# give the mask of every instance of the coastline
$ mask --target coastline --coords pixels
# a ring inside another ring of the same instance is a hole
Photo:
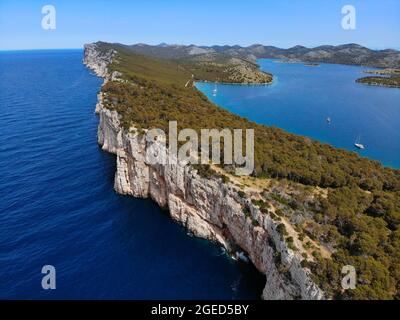
[[[275,75],[272,80],[270,82],[260,83],[239,83],[221,82],[212,81],[202,80],[196,80],[195,79],[194,84],[199,83],[213,84],[222,85],[228,85],[247,86],[266,86],[273,85],[275,82]]]
[[[244,252],[259,271],[266,275],[266,283],[263,294],[263,299],[324,299],[324,292],[312,281],[310,270],[302,268],[300,256],[288,247],[278,230],[279,223],[267,215],[262,214],[259,208],[246,198],[242,198],[230,183],[221,183],[220,178],[202,178],[195,169],[181,163],[177,165],[150,165],[145,158],[146,150],[149,146],[145,139],[132,128],[128,132],[122,128],[117,112],[106,109],[102,104],[103,95],[99,93],[96,111],[100,118],[98,133],[98,141],[103,150],[117,155],[117,168],[114,187],[117,193],[145,198],[152,198],[160,207],[168,209],[172,218],[182,224],[195,236],[217,242],[227,249],[232,254],[240,255]],[[106,82],[110,80],[118,80],[118,74],[109,74],[107,67],[114,57],[114,53],[101,54],[92,47],[85,46],[84,63]],[[243,207],[250,211],[251,217],[246,216]],[[163,148],[160,144],[154,143],[157,150]],[[284,273],[280,272],[281,267],[288,271]],[[279,252],[280,259],[275,258]]]
[[[389,85],[377,83],[369,83],[357,82],[356,80],[356,83],[368,86],[382,87],[391,88],[395,88],[400,89],[400,84],[399,86],[393,85]]]
[[[358,84],[369,86],[382,87],[391,88],[395,88],[400,89],[400,84],[398,85],[391,85],[382,83],[374,82],[367,82],[361,81],[366,78],[361,78],[354,81]]]
[[[385,196],[394,207],[398,207],[398,171],[384,167],[378,162],[361,157],[356,153],[331,147],[303,136],[294,135],[280,129],[251,122],[216,105],[196,88],[181,88],[190,76],[187,72],[178,73],[166,63],[127,52],[107,43],[98,43],[85,46],[85,60],[87,65],[102,72],[109,67],[105,85],[101,88],[101,104],[98,109],[100,120],[98,138],[102,149],[117,154],[117,172],[115,176],[115,189],[118,193],[152,199],[161,207],[167,209],[171,217],[195,235],[222,244],[231,254],[247,256],[256,268],[268,277],[263,294],[263,299],[329,299],[336,296],[345,299],[368,299],[363,285],[353,291],[343,292],[339,281],[331,282],[333,271],[335,279],[341,279],[340,269],[349,262],[362,270],[360,276],[369,278],[373,268],[365,265],[346,243],[352,240],[337,219],[347,222],[353,228],[355,237],[369,236],[377,242],[376,232],[364,226],[370,223],[380,224],[381,218],[371,217],[369,209],[375,207],[375,199]],[[232,128],[245,128],[252,125],[257,132],[257,164],[252,176],[238,178],[230,169],[216,166],[188,166],[184,163],[163,163],[156,165],[146,158],[149,150],[168,156],[165,145],[144,138],[147,128],[157,127],[167,130],[168,119],[175,119],[188,129],[217,128],[226,122]],[[379,262],[383,259],[397,263],[381,249],[379,257],[371,257],[364,246],[359,249],[367,258]],[[343,203],[348,203],[350,209],[362,215],[346,215],[341,208]],[[373,284],[374,295],[382,297],[378,278]],[[294,259],[288,264],[281,250],[283,245]],[[362,197],[367,202],[361,209],[357,203],[346,200]],[[384,211],[384,220],[391,226],[393,213]],[[387,278],[395,280],[396,275],[383,267],[389,273]],[[313,289],[302,289],[310,280],[313,285]],[[315,161],[309,161],[310,157],[319,160],[320,166],[315,166]],[[167,70],[161,78],[158,70]],[[161,111],[159,101],[167,107]],[[347,80],[354,81],[351,71]],[[391,232],[387,225],[382,232]],[[304,152],[311,152],[309,157],[304,157]],[[334,214],[326,216],[326,209]],[[327,237],[326,230],[333,230]],[[181,98],[184,104],[176,103]],[[112,59],[114,50],[118,54]],[[144,73],[143,66],[149,67]],[[327,217],[322,222],[321,215]],[[275,239],[274,232],[280,234]],[[339,250],[343,255],[335,255]],[[269,151],[274,150],[273,158]],[[391,238],[384,242],[390,244]],[[272,231],[267,227],[272,224]]]

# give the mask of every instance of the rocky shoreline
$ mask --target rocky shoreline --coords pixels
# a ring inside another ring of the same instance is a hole
[[[357,83],[369,86],[388,87],[386,88],[400,88],[400,85],[390,85],[374,82],[369,82],[371,83],[366,82],[356,81],[356,83]]]
[[[261,273],[266,275],[266,284],[262,295],[262,299],[302,299],[313,300],[326,298],[323,291],[312,281],[311,272],[301,266],[301,257],[290,249],[277,229],[279,223],[260,211],[250,200],[240,195],[230,183],[223,183],[220,178],[202,178],[193,167],[179,162],[175,165],[155,165],[146,160],[146,150],[151,146],[153,150],[164,151],[165,146],[159,142],[149,142],[133,127],[128,130],[123,129],[117,112],[105,108],[103,104],[103,93],[99,92],[96,111],[100,119],[98,130],[98,142],[102,149],[117,156],[117,161],[114,188],[120,194],[143,198],[151,198],[161,207],[169,210],[171,217],[183,225],[196,236],[220,243],[231,253],[244,253]],[[116,52],[102,52],[97,49],[96,44],[85,45],[84,64],[105,81],[118,81],[119,74],[115,72],[110,74],[108,67],[115,57]]]

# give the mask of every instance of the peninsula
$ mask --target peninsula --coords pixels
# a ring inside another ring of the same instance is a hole
[[[400,88],[400,69],[386,68],[385,69],[373,70],[364,71],[366,72],[364,73],[375,74],[374,76],[369,76],[361,78],[356,80],[356,82],[363,84],[379,86],[391,87],[394,88]]]
[[[233,255],[249,259],[266,278],[263,299],[399,299],[400,273],[400,171],[383,167],[378,162],[362,158],[354,153],[332,147],[304,137],[290,134],[281,129],[260,125],[233,114],[213,104],[189,82],[197,80],[254,84],[269,83],[273,75],[262,73],[251,59],[229,53],[232,48],[222,47],[203,48],[192,46],[148,46],[143,44],[131,46],[99,42],[85,45],[84,63],[104,80],[95,110],[99,114],[98,141],[103,150],[116,154],[117,162],[114,189],[121,194],[152,199],[168,211],[172,218],[182,224],[196,236],[220,243]],[[151,128],[160,128],[168,132],[168,120],[177,121],[180,128],[238,128],[255,130],[255,168],[252,176],[236,176],[232,167],[213,165],[189,165],[182,163],[171,165],[152,164],[144,157],[148,148],[162,152],[163,144],[146,141],[143,132]],[[341,285],[342,267],[352,264],[357,270],[358,284],[355,290],[344,291]],[[235,48],[234,52],[241,52],[243,48]]]

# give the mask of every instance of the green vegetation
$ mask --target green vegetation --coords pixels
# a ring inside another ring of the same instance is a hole
[[[270,207],[268,203],[262,200],[252,200],[252,203],[257,206],[258,206],[261,212],[265,214],[270,214],[273,213],[269,211],[269,207]]]
[[[320,286],[333,295],[344,298],[367,299],[384,299],[399,298],[400,264],[400,193],[383,192],[367,193],[355,187],[342,187],[331,191],[327,199],[320,199],[320,209],[316,211],[314,218],[317,223],[313,225],[312,233],[317,240],[334,245],[336,250],[330,261],[317,257],[317,263],[312,264],[312,269]],[[356,268],[358,276],[358,284],[355,290],[347,291],[341,294],[340,281],[327,283],[326,279],[339,278],[342,265],[352,265]]]
[[[398,76],[393,76],[389,77],[385,76],[367,76],[369,77],[364,77],[357,80],[355,81],[358,83],[381,86],[394,87],[400,88],[400,77]]]
[[[255,219],[252,219],[252,225],[255,227],[259,227],[260,226],[259,222]]]
[[[238,193],[238,194],[241,198],[245,198],[246,196],[246,195],[243,191],[239,190]]]
[[[298,250],[294,243],[294,241],[293,237],[289,236],[291,237],[288,237],[285,239],[288,246],[288,248],[289,248],[294,251],[297,251]]]
[[[194,75],[195,80],[216,82],[229,83],[236,83],[240,84],[247,83],[268,83],[272,82],[272,75],[259,70],[259,66],[252,62],[242,59],[229,57],[224,55],[213,54],[204,56],[184,59],[180,61],[183,67]]]
[[[400,69],[392,68],[384,68],[386,69],[382,69],[368,70],[364,71],[364,72],[369,74],[386,75],[394,75],[400,76]]]
[[[277,231],[282,237],[287,236],[287,231],[285,225],[282,223],[278,225],[276,231],[277,229]]]
[[[292,187],[300,191],[290,200],[276,194],[271,199],[291,211],[307,210],[308,220],[301,228],[310,238],[330,247],[333,253],[331,259],[323,258],[318,251],[314,251],[315,262],[303,262],[311,268],[316,282],[332,297],[359,299],[400,299],[400,171],[383,167],[378,162],[359,157],[356,153],[334,148],[307,138],[290,134],[281,129],[259,125],[235,115],[213,104],[195,88],[185,85],[194,72],[198,75],[217,76],[219,71],[202,69],[199,64],[155,59],[133,53],[121,46],[100,43],[102,50],[117,49],[117,60],[109,67],[114,71],[119,71],[126,82],[110,81],[103,86],[102,91],[106,95],[105,106],[110,109],[117,110],[120,115],[123,126],[128,129],[133,125],[139,129],[160,128],[168,132],[168,120],[178,121],[178,129],[191,128],[198,131],[202,128],[216,128],[255,129],[255,158],[256,164],[253,176],[260,179],[267,178],[279,181],[286,179],[293,183]],[[341,268],[345,265],[352,265],[357,269],[358,281],[356,289],[343,292],[341,288]],[[307,202],[302,195],[311,187],[329,188],[326,197],[317,195]],[[216,176],[210,166],[197,166],[199,173],[205,177]],[[280,223],[278,230],[284,238],[287,234],[285,226]],[[267,204],[261,201],[259,205],[263,213],[269,213]],[[284,214],[279,208],[273,218]],[[305,247],[311,249],[314,245],[305,243]],[[239,195],[244,197],[245,193],[240,190]],[[199,72],[192,68],[200,68]]]
[[[102,52],[113,49],[118,51],[118,62],[113,64],[112,69],[121,72],[125,80],[137,81],[140,78],[164,84],[168,84],[185,85],[189,80],[196,80],[227,83],[252,83],[256,84],[265,83],[270,83],[272,80],[272,75],[261,71],[258,65],[244,59],[230,57],[220,54],[216,54],[205,56],[199,56],[187,57],[173,60],[159,59],[135,53],[126,46],[115,44],[104,43],[100,42],[98,46]],[[188,84],[194,83],[192,81]]]

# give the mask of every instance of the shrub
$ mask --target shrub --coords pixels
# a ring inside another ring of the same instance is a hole
[[[286,228],[284,224],[282,223],[278,225],[276,229],[278,233],[282,236],[286,236],[287,234]]]
[[[241,189],[240,191],[239,189],[238,194],[241,198],[245,198],[246,196],[245,191],[244,193]]]

